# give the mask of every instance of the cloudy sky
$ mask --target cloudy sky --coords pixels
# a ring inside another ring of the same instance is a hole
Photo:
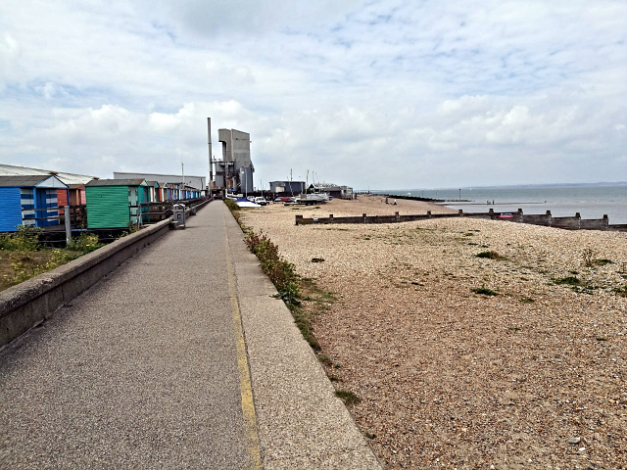
[[[256,184],[289,177],[304,179],[307,170],[315,172],[317,180],[351,185],[361,189],[434,188],[505,184],[627,181],[627,3],[623,0],[486,0],[412,1],[166,0],[104,1],[98,0],[3,0],[0,4],[0,162],[108,177],[115,171],[178,173],[183,160],[186,174],[208,174],[206,118],[212,117],[215,144],[218,128],[234,128],[251,133]],[[221,150],[216,144],[213,152],[219,159]]]

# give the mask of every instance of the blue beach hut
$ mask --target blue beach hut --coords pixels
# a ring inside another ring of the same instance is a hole
[[[19,225],[38,227],[44,227],[59,224],[59,208],[57,196],[57,189],[68,189],[67,185],[53,175],[14,175],[10,176],[0,176],[0,231],[16,231]]]

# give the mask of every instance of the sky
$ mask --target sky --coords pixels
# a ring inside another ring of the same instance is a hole
[[[359,189],[449,188],[489,185],[608,182],[627,180],[627,3],[623,0],[462,0],[432,1],[228,0],[127,0],[3,0],[0,4],[0,162],[111,178],[114,171],[179,174],[183,161],[186,174],[208,175],[207,116],[212,118],[214,156],[221,159],[217,128],[233,128],[250,133],[256,186],[283,179],[313,180],[343,184]]]

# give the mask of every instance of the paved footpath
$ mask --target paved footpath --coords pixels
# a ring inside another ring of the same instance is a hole
[[[0,468],[14,469],[69,468],[145,468],[276,469],[299,468],[377,469],[381,467],[341,402],[333,396],[333,389],[306,342],[301,337],[284,305],[271,295],[276,292],[242,242],[242,233],[222,202],[214,202],[189,219],[187,229],[170,232],[55,314],[54,318],[16,340],[0,353]]]

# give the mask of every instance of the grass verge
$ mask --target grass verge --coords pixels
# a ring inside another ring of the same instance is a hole
[[[256,234],[251,228],[244,226],[241,220],[241,209],[231,201],[225,201],[245,234],[247,246],[260,260],[261,267],[276,287],[278,292],[277,297],[283,300],[291,312],[295,322],[304,338],[316,353],[318,360],[327,368],[327,376],[331,382],[342,382],[341,377],[328,372],[329,369],[334,370],[341,370],[341,365],[337,364],[328,356],[322,353],[320,345],[315,336],[312,320],[327,311],[336,299],[334,295],[317,287],[312,279],[302,278],[296,274],[294,265],[281,258],[278,252],[278,247],[265,235]],[[337,389],[334,394],[345,402],[346,406],[360,403],[361,399],[351,391]]]

